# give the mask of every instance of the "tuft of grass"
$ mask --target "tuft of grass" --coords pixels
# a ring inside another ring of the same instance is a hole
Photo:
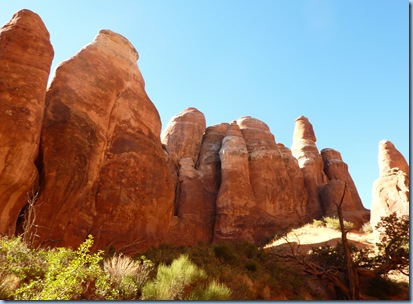
[[[138,299],[142,288],[148,279],[151,271],[153,270],[154,266],[151,261],[147,260],[145,256],[141,256],[140,260],[134,260],[128,256],[125,256],[121,254],[117,255],[116,254],[109,259],[106,259],[103,263],[104,272],[107,272],[113,285],[116,286],[119,292],[119,298],[123,300],[129,300]]]

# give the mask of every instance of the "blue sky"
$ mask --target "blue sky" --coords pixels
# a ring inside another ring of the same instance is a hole
[[[39,14],[48,28],[55,51],[52,72],[60,62],[71,57],[94,39],[100,29],[110,29],[121,34],[131,41],[139,53],[138,64],[145,80],[147,93],[159,111],[164,128],[172,116],[193,105],[205,114],[208,125],[231,121],[247,114],[266,122],[278,142],[291,146],[295,119],[301,115],[307,116],[315,129],[318,149],[333,148],[341,152],[359,191],[365,207],[371,208],[372,185],[378,174],[377,154],[379,140],[386,139],[392,141],[402,154],[409,158],[409,2],[404,0],[336,0],[119,0],[25,1],[0,1],[0,25],[7,23],[16,11],[25,7]]]

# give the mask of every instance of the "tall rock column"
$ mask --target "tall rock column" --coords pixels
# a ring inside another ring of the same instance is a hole
[[[255,206],[254,196],[250,182],[248,158],[248,152],[245,141],[239,127],[236,122],[232,122],[228,127],[226,134],[222,142],[222,146],[219,153],[221,161],[221,183],[216,204],[216,217],[214,231],[214,242],[222,241],[245,240],[250,242],[254,242],[253,234],[251,230],[252,218],[248,219],[251,211]]]
[[[269,128],[264,122],[249,116],[245,116],[236,121],[239,126],[246,143],[246,145],[249,155],[249,171],[250,181],[257,207],[261,209],[273,217],[273,225],[278,228],[299,224],[306,214],[301,214],[301,207],[307,199],[306,193],[300,198],[298,194],[300,191],[299,186],[292,183],[285,163],[274,137]]]
[[[337,217],[337,208],[336,204],[340,202],[344,189],[344,184],[346,188],[346,191],[343,198],[342,209],[344,220],[354,223],[359,229],[364,223],[369,221],[370,212],[366,209],[364,207],[360,198],[355,184],[348,170],[348,165],[343,160],[340,153],[333,149],[327,148],[320,151],[324,164],[324,170],[329,180],[327,184],[320,190],[320,196],[325,216]]]
[[[204,144],[204,136],[206,125],[205,117],[200,111],[194,108],[189,108],[172,117],[161,136],[162,141],[171,158],[176,165],[177,170],[178,182],[176,187],[175,206],[175,216],[171,224],[169,242],[175,244],[188,245],[200,242],[209,243],[212,239],[214,218],[215,214],[215,196],[206,190],[203,184],[203,173],[197,167],[201,149]]]
[[[167,234],[167,228],[173,215],[174,183],[160,139],[161,125],[159,114],[145,92],[143,79],[137,65],[138,53],[126,38],[109,30],[101,30],[94,41],[69,60],[59,65],[46,97],[46,107],[41,146],[43,171],[42,178],[44,182],[39,199],[32,213],[34,222],[27,234],[34,245],[55,246],[77,246],[90,234],[94,235],[96,247],[101,248],[113,247],[118,251],[135,252],[162,242]]]
[[[405,215],[409,215],[409,167],[404,157],[389,140],[383,140],[379,142],[378,162],[379,166],[379,178],[374,182],[372,191],[373,196],[370,222],[377,240],[379,232],[375,228],[382,217],[395,213],[399,216]]]
[[[38,15],[28,10],[22,10],[14,14],[11,20],[0,29],[0,180],[0,234],[11,235],[15,233],[17,220],[22,209],[27,203],[27,199],[31,197],[36,191],[38,179],[38,172],[35,163],[38,153],[45,102],[46,88],[54,52],[50,40],[49,33],[41,19]]]
[[[303,116],[301,116],[295,120],[295,125],[292,148],[291,147],[292,154],[298,161],[299,166],[303,172],[305,184],[309,196],[307,206],[307,215],[306,220],[310,221],[315,218],[320,218],[323,214],[321,203],[319,197],[319,189],[327,183],[328,179],[323,170],[324,166],[322,158],[316,145],[316,138],[313,127],[307,118]]]

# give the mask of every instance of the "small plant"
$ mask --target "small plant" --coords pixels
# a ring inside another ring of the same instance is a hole
[[[338,218],[334,217],[323,217],[323,221],[325,222],[325,226],[328,228],[338,230],[340,230],[340,223]],[[344,221],[344,227],[347,231],[348,230],[354,229],[354,224],[350,222],[346,221]]]
[[[373,231],[372,227],[370,222],[365,222],[367,223],[364,223],[361,229],[362,232],[366,234],[372,233]]]
[[[325,222],[322,220],[313,219],[313,226],[318,227],[325,227]]]
[[[200,287],[196,289],[188,296],[188,300],[202,300],[211,301],[224,300],[228,300],[231,294],[231,290],[226,286],[223,284],[216,282],[218,281],[213,280],[205,289],[204,286],[200,285]]]
[[[146,283],[142,289],[142,299],[147,300],[183,300],[187,294],[187,290],[194,284],[201,279],[207,278],[205,272],[190,261],[187,255],[181,255],[179,258],[174,260],[170,266],[166,266],[165,264],[160,264],[158,267],[158,271],[155,279]]]
[[[145,256],[141,256],[140,260],[137,261],[127,256],[121,255],[115,255],[111,258],[104,261],[104,269],[109,275],[113,286],[119,290],[119,299],[126,300],[138,299],[141,289],[148,279],[150,272],[153,270],[154,266],[151,261],[147,260]]]

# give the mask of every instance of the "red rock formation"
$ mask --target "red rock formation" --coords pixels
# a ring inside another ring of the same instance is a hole
[[[0,234],[6,234],[11,235],[15,233],[17,219],[22,209],[27,204],[27,197],[36,191],[38,177],[38,173],[34,163],[37,157],[44,110],[46,89],[50,68],[54,53],[49,37],[49,33],[38,15],[28,10],[22,10],[14,14],[13,18],[0,29],[0,135]]]
[[[248,158],[248,151],[242,134],[236,122],[232,122],[228,127],[226,134],[222,142],[222,146],[219,153],[221,161],[221,184],[218,195],[216,205],[216,217],[214,231],[214,242],[222,241],[245,240],[250,242],[254,242],[253,231],[251,231],[252,218],[250,218],[250,211],[255,207],[254,194],[250,182]]]
[[[293,185],[293,199],[295,203],[295,208],[297,212],[300,216],[300,218],[305,219],[307,213],[307,209],[308,195],[305,185],[304,176],[302,171],[299,166],[297,159],[293,156],[291,150],[280,143],[276,143],[282,155],[284,163],[292,185]]]
[[[96,246],[100,248],[111,246],[121,251],[134,251],[158,244],[164,239],[173,213],[174,184],[160,140],[161,123],[157,110],[145,93],[144,82],[136,63],[138,54],[132,45],[122,36],[107,30],[102,30],[92,43],[81,50],[78,54],[59,66],[47,94],[46,110],[42,135],[43,178],[44,184],[34,212],[37,216],[28,234],[33,245],[76,246],[90,234],[95,236]]]
[[[382,217],[395,213],[399,216],[405,215],[409,215],[409,168],[406,161],[402,155],[390,141],[384,140],[379,143],[378,164],[379,162],[380,175],[373,185],[373,196],[370,222],[377,240],[378,236],[378,232],[375,228]]]
[[[166,149],[177,166],[177,173],[178,181],[176,189],[175,204],[175,216],[171,224],[168,241],[175,244],[186,245],[194,244],[194,241],[207,243],[212,241],[213,226],[215,215],[215,201],[218,189],[206,189],[203,182],[204,178],[203,172],[196,167],[201,149],[206,139],[202,140],[206,126],[206,122],[203,114],[195,108],[189,108],[180,113],[172,118],[163,132],[161,136]],[[218,153],[219,149],[214,153]],[[205,135],[208,138],[207,132]]]
[[[238,119],[237,121],[245,141],[249,156],[249,171],[250,181],[257,207],[261,209],[274,218],[272,221],[274,226],[278,228],[299,224],[305,216],[302,212],[301,208],[307,199],[307,195],[301,191],[292,182],[289,175],[282,155],[268,126],[260,120],[248,116]]]
[[[321,154],[324,164],[324,170],[329,180],[327,184],[320,189],[320,196],[325,216],[333,217],[337,217],[337,205],[340,201],[344,190],[344,183],[346,186],[346,192],[344,195],[342,206],[343,215],[344,219],[353,223],[360,228],[364,223],[369,221],[369,211],[365,209],[359,196],[357,189],[349,172],[347,164],[343,161],[340,153],[333,149],[321,149]]]
[[[309,198],[307,205],[307,215],[306,220],[310,221],[315,218],[320,218],[323,214],[323,212],[319,198],[319,189],[327,183],[328,179],[323,170],[324,166],[323,161],[320,155],[317,147],[315,143],[316,139],[313,128],[311,124],[306,117],[301,116],[295,120],[295,126],[293,138],[293,144],[291,150],[293,155],[298,161],[299,165],[302,170],[304,175],[305,185],[308,192]]]

